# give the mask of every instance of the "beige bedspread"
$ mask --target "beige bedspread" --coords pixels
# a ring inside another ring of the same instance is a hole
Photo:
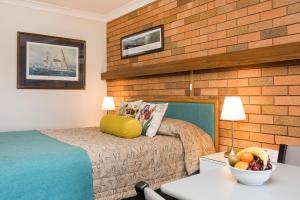
[[[206,137],[199,137],[200,133],[193,133],[194,129],[187,130],[184,136],[177,137],[158,135],[153,138],[143,136],[133,139],[126,139],[120,138],[99,132],[99,128],[79,128],[77,129],[49,130],[41,130],[42,133],[66,143],[80,147],[86,150],[92,162],[93,174],[93,185],[96,200],[115,200],[130,197],[135,195],[134,186],[137,182],[142,180],[148,182],[152,188],[159,188],[161,184],[184,177],[198,169],[199,160],[199,156],[210,153],[214,151],[212,142]],[[196,137],[198,142],[192,141]],[[196,155],[197,150],[200,155]],[[202,146],[200,143],[206,143]]]

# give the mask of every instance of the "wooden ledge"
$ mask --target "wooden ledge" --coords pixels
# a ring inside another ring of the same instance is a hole
[[[273,64],[293,61],[298,62],[300,61],[300,42],[295,42],[297,43],[292,43],[261,48],[251,49],[242,51],[226,53],[202,57],[181,60],[169,62],[158,64],[153,64],[144,66],[134,67],[124,67],[124,68],[107,72],[101,74],[101,80],[123,79],[137,77],[160,74],[165,74],[190,71],[223,68],[228,68],[244,66],[263,65],[268,65]]]

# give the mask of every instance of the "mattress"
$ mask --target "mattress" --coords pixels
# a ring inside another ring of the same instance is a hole
[[[163,183],[172,180],[178,179],[186,176],[184,164],[184,156],[182,143],[178,138],[167,136],[158,136],[151,138],[142,136],[134,139],[125,139],[106,134],[100,132],[98,128],[82,128],[78,129],[52,130],[42,131],[42,133],[59,140],[82,148],[87,151],[92,162],[93,176],[93,187],[96,200],[120,199],[130,197],[135,195],[134,186],[138,181],[146,181],[154,188],[158,188]]]
[[[135,184],[140,181],[146,181],[154,189],[159,188],[161,184],[185,177],[187,176],[192,165],[195,170],[199,165],[199,146],[200,148],[200,154],[206,154],[214,151],[213,144],[208,137],[204,137],[204,140],[199,140],[195,146],[197,139],[192,138],[188,130],[194,130],[188,127],[184,127],[186,131],[177,137],[172,136],[158,135],[152,138],[144,136],[132,139],[124,139],[100,132],[98,127],[93,128],[84,128],[56,130],[41,130],[42,133],[66,143],[80,147],[87,151],[92,163],[94,196],[96,200],[113,200],[131,197],[136,195],[134,188]],[[200,136],[200,134],[195,133],[196,138]],[[190,158],[192,154],[194,159]],[[206,145],[198,145],[202,143]],[[197,150],[198,154],[194,154]]]

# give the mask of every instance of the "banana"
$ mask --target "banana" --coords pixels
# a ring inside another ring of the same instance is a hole
[[[258,147],[250,147],[246,148],[237,153],[238,157],[239,156],[246,152],[252,153],[253,155],[258,157],[262,160],[264,165],[264,170],[266,167],[268,162],[269,156],[267,152],[262,149]]]

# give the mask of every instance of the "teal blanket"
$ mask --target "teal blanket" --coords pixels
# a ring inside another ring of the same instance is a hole
[[[0,133],[0,199],[3,200],[93,200],[92,173],[91,162],[85,150],[59,141],[42,134],[37,131],[27,131],[25,132],[14,132]]]

